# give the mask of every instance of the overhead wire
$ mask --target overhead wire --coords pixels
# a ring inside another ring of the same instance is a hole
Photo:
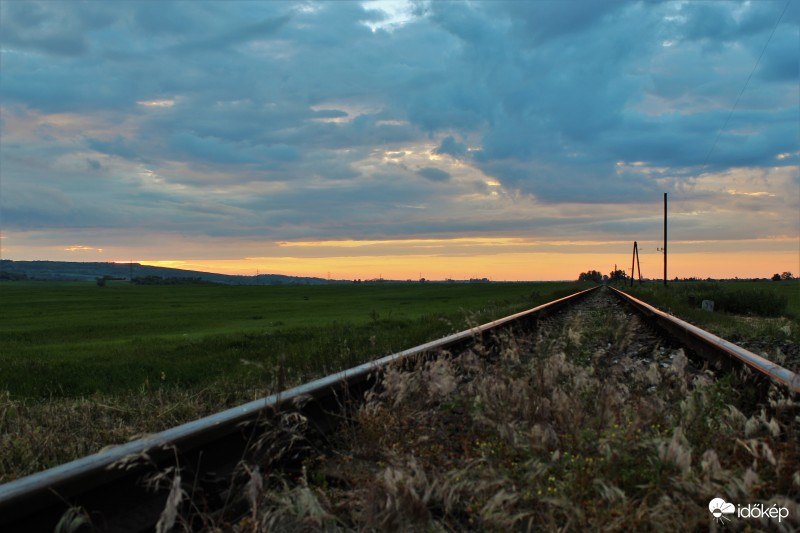
[[[780,15],[773,26],[772,30],[757,59],[755,64],[744,83],[727,117],[723,126],[718,132],[716,137],[701,166],[700,174],[704,171],[713,152],[722,134],[727,128],[731,118],[737,107],[753,75],[757,69],[764,55],[767,48],[792,0],[787,0]]]

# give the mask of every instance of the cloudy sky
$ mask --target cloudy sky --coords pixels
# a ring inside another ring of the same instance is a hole
[[[412,278],[573,279],[584,270],[630,266],[633,241],[639,241],[643,275],[662,276],[663,193],[669,197],[670,276],[761,277],[788,270],[800,275],[800,0],[646,2],[642,1],[430,2],[0,1],[0,198],[3,258],[90,261],[136,261],[231,273],[278,273],[338,278]]]

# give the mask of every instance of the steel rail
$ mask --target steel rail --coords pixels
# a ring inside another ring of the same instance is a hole
[[[581,299],[596,288],[592,288],[533,308],[324,377],[279,393],[254,401],[124,444],[0,485],[0,531],[52,531],[65,511],[72,506],[79,506],[87,512],[98,529],[104,531],[151,531],[164,507],[166,494],[153,494],[145,490],[138,481],[145,468],[141,465],[128,465],[128,469],[115,466],[131,458],[146,455],[151,465],[164,466],[174,462],[179,453],[181,466],[192,465],[200,469],[232,469],[246,451],[247,444],[253,437],[255,422],[273,412],[296,408],[302,400],[301,412],[308,415],[311,422],[324,431],[331,423],[331,413],[339,407],[342,396],[355,397],[373,383],[382,369],[399,362],[412,362],[418,357],[453,349],[479,339],[490,341],[490,332],[532,321]],[[250,422],[251,430],[242,429]]]
[[[704,357],[713,359],[724,365],[732,362],[745,365],[767,377],[774,382],[786,387],[793,393],[800,393],[800,375],[726,340],[654,307],[620,290],[610,287],[619,296],[632,305],[640,312],[651,319],[659,326]]]

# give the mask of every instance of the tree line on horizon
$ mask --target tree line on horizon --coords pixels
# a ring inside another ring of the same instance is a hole
[[[608,274],[604,274],[595,270],[588,270],[590,271],[580,273],[578,277],[578,281],[591,281],[597,283],[604,283],[630,280],[630,276],[623,270],[615,270]],[[780,274],[776,272],[770,279],[773,281],[788,281],[796,279],[791,272],[787,271]],[[671,281],[713,281],[712,278],[700,278],[696,277],[680,278],[676,277]],[[737,277],[732,280],[742,281],[750,279]],[[769,278],[753,278],[753,280],[765,280]]]

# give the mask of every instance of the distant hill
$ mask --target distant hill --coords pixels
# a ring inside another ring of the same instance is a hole
[[[2,260],[0,264],[0,280],[22,280],[27,279],[57,281],[92,281],[104,277],[110,279],[127,280],[141,278],[161,278],[165,280],[194,279],[212,283],[235,285],[302,285],[340,283],[346,283],[342,281],[332,281],[321,278],[289,276],[274,274],[263,274],[256,276],[229,275],[180,269],[149,266],[136,263],[78,262],[48,261],[24,261]]]

